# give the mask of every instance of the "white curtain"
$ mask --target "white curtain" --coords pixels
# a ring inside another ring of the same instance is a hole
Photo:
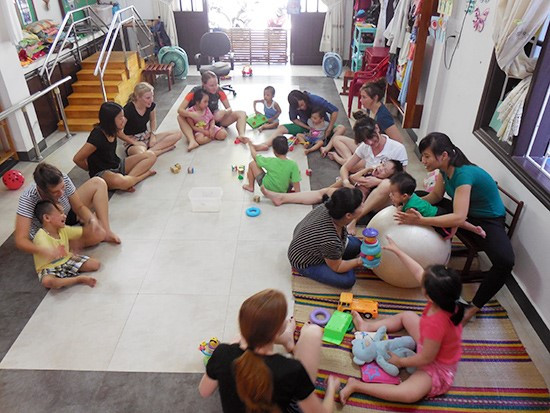
[[[326,13],[322,35],[319,50],[322,52],[335,52],[344,57],[346,48],[344,39],[345,35],[344,30],[345,18],[345,5],[343,0],[321,0],[328,8]]]
[[[550,0],[498,0],[493,39],[495,43],[495,54],[499,67],[510,77],[523,80],[505,97],[498,110],[499,118],[502,122],[502,126],[496,134],[501,140],[511,143],[514,136],[518,135],[524,102],[528,92],[534,69],[536,65],[536,59],[530,58],[525,54],[524,47],[536,33],[550,13]]]
[[[171,0],[154,0],[153,5],[153,11],[155,17],[160,16],[160,20],[163,21],[165,28],[166,32],[170,39],[173,46],[178,46],[178,44],[176,28],[173,5]]]

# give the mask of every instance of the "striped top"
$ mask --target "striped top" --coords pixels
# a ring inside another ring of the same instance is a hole
[[[39,220],[34,215],[34,209],[39,201],[46,200],[40,194],[36,185],[36,183],[32,183],[23,193],[20,197],[17,212],[18,215],[31,219],[30,237],[33,238],[36,233],[41,227]],[[69,198],[74,194],[76,190],[75,186],[69,177],[65,174],[63,174],[63,180],[65,189],[63,195],[58,199],[58,203],[62,206],[64,212],[66,216],[71,208]]]
[[[324,264],[326,259],[337,260],[342,258],[344,252],[347,239],[347,232],[346,228],[342,228],[342,237],[339,237],[333,220],[330,216],[328,210],[324,204],[312,210],[296,227],[288,251],[288,258],[293,268],[302,269],[316,265]]]

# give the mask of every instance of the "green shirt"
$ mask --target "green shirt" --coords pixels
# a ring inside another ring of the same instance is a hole
[[[432,217],[436,216],[437,212],[437,207],[432,205],[427,201],[421,198],[417,195],[413,193],[407,203],[403,206],[402,211],[405,212],[409,209],[413,208],[419,212],[423,217]]]
[[[283,159],[276,157],[265,157],[261,155],[256,155],[256,161],[257,165],[265,170],[266,174],[263,179],[262,184],[269,190],[280,193],[286,193],[288,190],[291,183],[301,182],[301,174],[296,162],[289,159]]]
[[[446,193],[453,199],[457,188],[463,185],[467,185],[471,186],[470,201],[469,205],[468,216],[482,218],[492,218],[505,216],[506,212],[502,201],[500,197],[497,185],[493,178],[483,169],[475,165],[464,165],[454,169],[453,175],[450,179],[445,173],[441,172],[444,179]]]

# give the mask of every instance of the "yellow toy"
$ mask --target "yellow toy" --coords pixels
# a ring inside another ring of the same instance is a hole
[[[212,337],[208,342],[204,341],[199,345],[199,349],[202,353],[204,356],[203,360],[205,365],[207,364],[214,351],[217,347],[219,345],[219,341],[216,337]]]
[[[352,293],[346,292],[341,293],[341,294],[337,309],[339,311],[343,312],[347,312],[356,311],[361,314],[367,319],[374,318],[378,318],[378,302],[372,300],[366,299],[354,299]]]
[[[200,121],[195,124],[195,125],[198,129],[199,128],[205,129],[207,125],[205,121]]]

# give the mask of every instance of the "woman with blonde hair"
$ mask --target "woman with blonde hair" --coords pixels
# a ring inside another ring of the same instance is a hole
[[[267,289],[255,294],[243,302],[239,314],[239,324],[242,337],[238,343],[230,344],[220,344],[214,352],[206,367],[206,371],[199,385],[200,396],[209,397],[219,386],[222,408],[225,413],[249,413],[296,412],[313,413],[333,411],[335,390],[339,384],[338,378],[332,376],[328,377],[325,397],[323,402],[314,394],[316,376],[320,358],[322,330],[318,325],[304,324],[298,342],[294,345],[295,320],[286,320],[287,308],[286,298],[279,290]],[[274,352],[274,344],[281,344],[294,355],[293,359]]]
[[[124,141],[125,152],[128,156],[138,154],[150,150],[157,156],[174,149],[177,142],[181,139],[182,135],[180,131],[171,131],[156,133],[157,123],[154,96],[154,90],[153,86],[146,82],[140,82],[135,87],[133,93],[130,94],[128,101],[124,108],[124,115],[127,120],[123,133],[118,136]]]

